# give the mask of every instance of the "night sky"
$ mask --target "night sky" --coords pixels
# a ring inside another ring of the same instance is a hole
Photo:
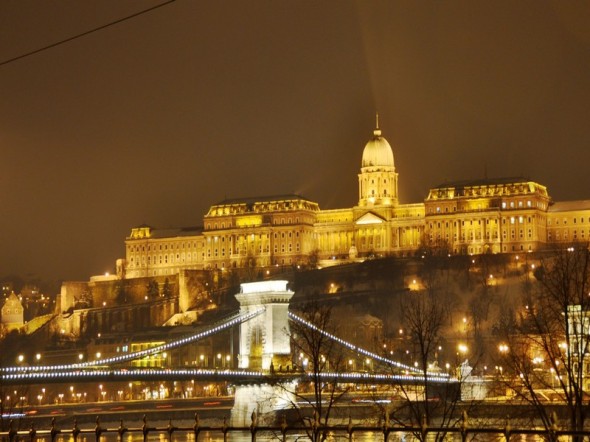
[[[363,147],[372,134],[377,110],[384,135],[393,147],[402,203],[421,202],[430,187],[449,180],[525,175],[547,186],[554,200],[590,199],[590,2],[534,1],[453,2],[335,1],[178,1],[46,51],[0,66],[0,274],[37,275],[45,279],[86,280],[92,275],[114,270],[114,260],[124,256],[124,240],[133,226],[145,223],[160,228],[200,225],[209,206],[226,198],[299,192],[325,209],[353,206],[358,200],[357,178]],[[163,1],[54,1],[0,1],[0,62],[126,17]]]

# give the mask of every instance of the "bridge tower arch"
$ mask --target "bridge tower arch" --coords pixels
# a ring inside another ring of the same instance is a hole
[[[264,312],[240,324],[240,344],[238,360],[238,367],[246,369],[261,369],[265,371],[270,370],[271,364],[277,369],[281,366],[285,367],[290,364],[290,344],[288,311],[289,301],[295,293],[287,289],[288,281],[282,280],[275,281],[265,281],[241,284],[241,291],[235,296],[240,304],[240,314],[244,315],[264,308]]]

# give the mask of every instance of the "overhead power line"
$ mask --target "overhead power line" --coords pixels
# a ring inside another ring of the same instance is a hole
[[[112,26],[134,18],[177,1],[175,0],[169,0],[162,3],[119,19],[109,23],[62,40],[18,56],[0,62],[0,66],[2,66],[30,56],[44,51],[66,43]]]

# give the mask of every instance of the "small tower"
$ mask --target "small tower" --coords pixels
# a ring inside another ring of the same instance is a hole
[[[241,292],[235,296],[240,304],[240,314],[243,315],[264,309],[263,313],[241,324],[240,329],[240,351],[238,364],[240,368],[270,370],[271,364],[276,368],[290,364],[290,342],[288,312],[289,301],[295,293],[287,289],[288,281],[280,280],[278,281],[266,281],[241,284]]]

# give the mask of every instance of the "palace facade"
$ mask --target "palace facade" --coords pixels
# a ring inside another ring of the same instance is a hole
[[[517,253],[537,251],[554,242],[586,241],[590,236],[590,200],[554,203],[542,184],[521,177],[448,182],[432,188],[423,202],[412,204],[400,204],[398,197],[398,178],[392,148],[377,126],[364,148],[358,180],[358,203],[353,208],[322,210],[317,203],[299,195],[282,195],[252,198],[227,199],[211,206],[204,218],[202,227],[161,230],[144,225],[133,228],[126,241],[126,259],[118,261],[118,273],[130,278],[179,274],[183,270],[220,269],[282,265],[291,266],[330,261],[334,263],[349,262],[375,256],[410,256],[426,246],[443,246],[453,254]]]

